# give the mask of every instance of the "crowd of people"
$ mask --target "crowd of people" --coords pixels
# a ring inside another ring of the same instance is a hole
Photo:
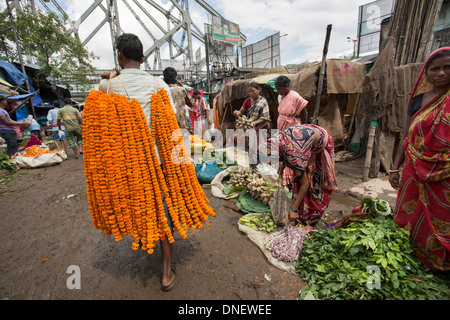
[[[47,116],[47,126],[42,126],[34,117],[30,116],[26,119],[21,121],[15,121],[11,119],[11,114],[14,110],[8,102],[8,97],[4,95],[0,95],[0,135],[6,143],[6,153],[11,157],[22,150],[18,150],[19,143],[18,138],[23,137],[24,130],[29,130],[30,134],[30,142],[25,146],[36,145],[42,145],[46,138],[45,128],[51,128],[52,134],[51,138],[58,149],[63,150],[68,154],[69,147],[73,150],[74,158],[78,159],[83,150],[82,143],[82,118],[81,113],[72,103],[72,101],[69,97],[64,100],[65,105],[61,108],[59,100],[52,101],[54,108],[48,111]]]
[[[400,148],[392,167],[389,180],[394,188],[399,189],[394,216],[398,225],[409,230],[416,246],[416,252],[431,269],[450,270],[449,258],[450,242],[449,226],[450,220],[450,83],[450,48],[444,48],[432,54],[426,63],[412,95],[408,111],[408,117],[404,138],[404,148]],[[279,76],[274,83],[278,97],[278,118],[276,123],[272,123],[268,101],[261,95],[261,88],[255,81],[248,85],[248,97],[240,109],[233,112],[235,117],[245,116],[254,120],[254,133],[258,138],[260,130],[278,129],[277,133],[269,138],[265,147],[280,161],[279,174],[282,184],[289,188],[293,196],[289,211],[290,223],[301,223],[307,231],[314,231],[330,203],[332,192],[339,189],[334,169],[334,156],[335,148],[333,138],[325,128],[308,123],[307,101],[291,88],[288,76]],[[116,40],[116,53],[121,70],[102,73],[99,89],[104,92],[118,94],[139,101],[145,115],[148,126],[152,127],[151,96],[162,88],[169,92],[172,106],[180,128],[190,131],[197,129],[203,134],[212,125],[208,115],[209,104],[200,91],[195,90],[191,96],[185,86],[177,80],[177,71],[173,68],[165,68],[162,80],[139,69],[144,60],[143,46],[139,38],[132,34],[122,34]],[[69,99],[61,109],[58,100],[54,102],[55,108],[49,112],[48,119],[51,124],[53,139],[61,149],[72,149],[76,159],[82,151],[82,116]],[[177,265],[172,259],[173,245],[166,240],[161,241],[162,265],[161,289],[168,292],[173,288],[177,273]],[[12,155],[18,150],[13,127],[25,127],[28,123],[12,121],[5,109],[5,97],[0,96],[0,134],[8,143],[8,154]],[[171,219],[165,205],[167,220]],[[262,143],[256,138],[258,147]],[[155,140],[155,146],[158,154],[158,146]]]

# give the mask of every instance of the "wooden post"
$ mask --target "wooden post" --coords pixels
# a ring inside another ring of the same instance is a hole
[[[352,117],[349,129],[349,136],[346,140],[344,146],[344,150],[346,150],[348,145],[352,138],[352,134],[353,126],[355,122],[356,115],[358,111],[360,101],[361,97],[362,94],[358,94],[356,101],[356,104],[352,114]],[[357,128],[356,129],[357,131]]]
[[[369,137],[367,146],[367,150],[364,169],[363,174],[363,181],[368,181],[369,179],[369,172],[372,158],[374,142],[375,142],[375,138],[377,126],[378,125],[376,121],[372,121],[370,125],[369,133]]]
[[[331,24],[327,26],[327,31],[325,43],[323,53],[322,64],[321,66],[319,79],[317,91],[316,96],[316,101],[314,113],[312,121],[312,123],[317,125],[318,123],[318,119],[320,108],[321,98],[323,90],[323,85],[325,76],[326,66],[326,61],[327,57],[330,38],[332,29],[332,25]]]

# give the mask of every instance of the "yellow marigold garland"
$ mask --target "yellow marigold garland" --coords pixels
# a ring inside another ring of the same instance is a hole
[[[133,236],[132,249],[137,250],[141,244],[143,249],[152,254],[157,241],[167,239],[173,244],[174,239],[165,214],[162,196],[164,195],[173,226],[173,232],[178,232],[182,239],[186,239],[188,229],[202,228],[202,223],[215,214],[208,204],[208,200],[197,180],[194,168],[186,151],[182,137],[177,141],[172,141],[172,135],[179,127],[166,91],[162,89],[152,96],[152,132],[148,126],[143,111],[137,100],[128,101],[123,95],[108,94],[95,90],[91,91],[85,103],[83,129],[85,174],[89,207],[94,227],[100,230],[108,236],[113,235],[118,242],[125,236]],[[158,159],[155,146],[157,140],[161,163]]]
[[[23,154],[24,157],[34,157],[39,156],[45,154],[54,154],[59,152],[62,150],[59,150],[51,151],[41,147],[34,145],[36,146],[31,146],[27,148]]]

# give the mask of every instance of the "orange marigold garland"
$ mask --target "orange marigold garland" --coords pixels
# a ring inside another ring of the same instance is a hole
[[[157,242],[167,238],[170,243],[174,242],[173,234],[169,226],[164,209],[163,194],[173,226],[173,232],[178,232],[182,239],[186,239],[188,229],[194,230],[202,227],[202,223],[215,214],[212,208],[208,207],[208,200],[197,180],[195,172],[181,135],[179,141],[173,141],[172,135],[179,127],[166,91],[162,89],[152,96],[152,132],[149,128],[143,111],[137,100],[128,101],[123,95],[108,94],[95,90],[91,91],[85,103],[83,129],[85,174],[89,207],[94,227],[100,230],[108,236],[113,234],[117,242],[124,236],[133,236],[132,249],[137,250],[140,244],[151,255]],[[155,140],[158,144],[159,160],[155,146]]]

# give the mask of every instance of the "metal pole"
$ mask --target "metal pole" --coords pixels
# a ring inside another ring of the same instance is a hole
[[[6,0],[6,3],[8,11],[9,16],[11,20],[11,24],[13,32],[15,43],[16,41],[17,50],[21,67],[22,73],[26,76],[25,81],[25,85],[28,92],[31,93],[30,88],[25,69],[21,49],[18,41],[16,29],[13,16],[10,8],[9,3],[10,0]],[[36,115],[34,106],[32,101],[30,98],[30,103],[34,119],[35,118],[36,120]]]
[[[209,49],[209,40],[208,33],[206,33],[205,36],[205,46],[206,60],[207,78],[207,89],[208,95],[210,92],[210,68]]]
[[[316,101],[314,115],[312,121],[312,123],[317,125],[318,123],[318,119],[320,108],[321,98],[323,90],[323,86],[325,74],[326,66],[326,61],[328,52],[328,48],[332,29],[332,25],[331,24],[327,26],[327,31],[325,43],[323,53],[322,64],[321,66],[318,87],[316,97]]]

